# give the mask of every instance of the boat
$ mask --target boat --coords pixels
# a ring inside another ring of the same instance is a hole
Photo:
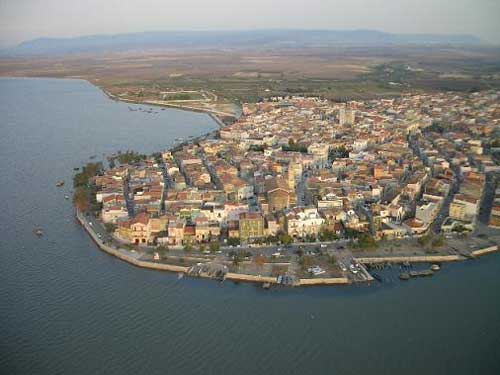
[[[40,228],[35,228],[34,233],[38,236],[40,237],[44,235],[44,233],[42,229]]]
[[[440,270],[440,266],[438,264],[434,264],[431,266],[431,270],[435,272]]]
[[[62,179],[60,182],[59,180],[56,184],[57,187],[61,187],[64,186],[65,183]]]
[[[400,274],[399,277],[402,280],[408,280],[410,279],[410,275],[408,273],[404,272]]]
[[[81,168],[78,167],[73,168],[74,171],[77,171]]]
[[[180,279],[184,277],[184,273],[180,272],[179,272],[177,276],[179,280]]]
[[[270,289],[271,285],[269,282],[264,283],[262,285],[263,289]]]
[[[66,194],[65,197],[65,199],[69,199],[69,195]]]

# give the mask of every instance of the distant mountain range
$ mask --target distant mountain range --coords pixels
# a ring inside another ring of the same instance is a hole
[[[27,55],[55,55],[75,53],[92,53],[115,52],[140,49],[173,48],[213,48],[290,47],[317,47],[339,45],[435,44],[446,44],[463,45],[478,44],[482,41],[475,36],[469,35],[406,34],[395,34],[370,30],[255,30],[253,31],[173,31],[132,33],[109,35],[97,35],[68,38],[40,38],[24,42],[14,47],[1,51],[2,55],[18,56]]]

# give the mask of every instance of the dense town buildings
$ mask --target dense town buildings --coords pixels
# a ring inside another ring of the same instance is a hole
[[[488,91],[470,94],[443,93],[422,95],[405,95],[398,98],[342,103],[333,103],[322,99],[297,97],[273,98],[266,102],[244,105],[242,118],[221,130],[216,138],[203,138],[134,164],[120,165],[95,178],[97,201],[102,203],[102,221],[117,225],[116,236],[129,243],[182,245],[218,241],[250,243],[276,240],[279,236],[288,235],[295,241],[313,241],[320,237],[366,235],[378,240],[424,235],[431,230],[471,230],[475,226],[484,195],[487,173],[494,174],[500,170],[499,162],[492,156],[493,140],[498,137],[500,121],[499,92]],[[490,226],[498,226],[498,204],[496,200]]]

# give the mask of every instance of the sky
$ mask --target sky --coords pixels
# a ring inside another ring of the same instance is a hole
[[[333,29],[337,30],[370,29],[398,33],[473,34],[490,43],[500,44],[500,0],[243,0],[47,0],[0,0],[0,47],[13,46],[23,41],[43,37],[69,37],[85,35],[149,31],[180,30],[242,30],[279,28],[292,29]]]

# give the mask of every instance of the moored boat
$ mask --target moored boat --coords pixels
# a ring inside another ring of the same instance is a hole
[[[440,270],[440,266],[438,264],[434,264],[431,266],[431,270],[435,272]]]
[[[404,272],[400,274],[399,277],[402,280],[408,280],[410,279],[410,275],[408,273]]]

